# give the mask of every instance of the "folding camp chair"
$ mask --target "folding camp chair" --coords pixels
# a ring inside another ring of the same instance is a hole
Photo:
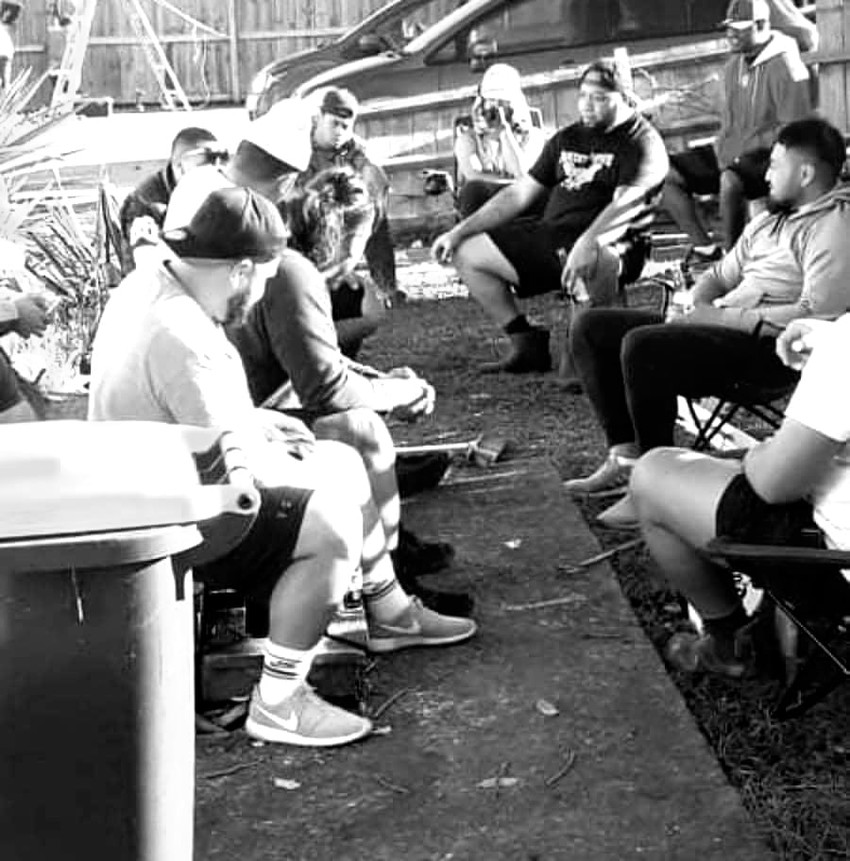
[[[749,576],[755,586],[763,590],[774,611],[775,627],[786,668],[783,686],[772,711],[778,719],[798,717],[850,678],[848,631],[850,627],[850,581],[842,569],[850,569],[850,552],[811,546],[778,546],[735,543],[720,537],[710,541],[703,552],[714,561],[724,563]]]
[[[696,450],[706,450],[712,442],[741,412],[748,413],[757,418],[773,429],[778,429],[782,422],[787,399],[796,387],[796,381],[780,385],[757,386],[747,382],[732,381],[727,385],[712,395],[716,400],[706,413],[698,407],[703,398],[684,397],[691,419],[696,430],[696,435],[692,447]]]

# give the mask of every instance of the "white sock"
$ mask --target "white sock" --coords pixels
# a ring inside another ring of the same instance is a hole
[[[388,623],[398,619],[410,606],[410,599],[396,579],[383,585],[380,589],[367,592],[364,586],[364,603],[368,619],[381,623]]]
[[[259,683],[259,693],[262,700],[269,705],[276,705],[292,695],[297,688],[306,680],[312,660],[313,650],[301,650],[288,647],[267,640],[264,646],[265,653],[262,673]]]

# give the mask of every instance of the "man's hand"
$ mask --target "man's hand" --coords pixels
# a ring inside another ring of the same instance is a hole
[[[423,416],[431,414],[434,408],[435,400],[435,389],[422,378],[407,378],[397,377],[385,381],[394,385],[394,393],[398,398],[398,403],[390,412],[390,416],[406,422],[412,422]]]
[[[313,433],[304,422],[297,418],[278,411],[266,409],[258,409],[267,441],[274,443],[281,443],[286,446],[288,452],[297,458],[302,458],[313,449],[315,438]]]
[[[817,324],[826,321],[814,321],[800,319],[791,321],[776,340],[776,352],[781,361],[790,368],[797,371],[802,370],[811,354],[815,339],[813,335],[817,328]]]
[[[444,265],[451,263],[454,251],[460,243],[460,237],[457,235],[456,228],[452,229],[438,236],[432,245],[431,252],[433,259],[437,262]]]
[[[23,338],[28,338],[32,335],[40,336],[45,330],[48,323],[48,303],[44,296],[27,294],[15,299],[15,304],[18,316],[12,329]]]
[[[595,239],[586,239],[581,237],[572,247],[566,257],[561,274],[561,285],[569,295],[574,295],[579,282],[588,282],[594,278],[598,264],[599,252],[599,246]]]

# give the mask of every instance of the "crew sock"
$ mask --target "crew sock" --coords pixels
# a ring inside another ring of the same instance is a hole
[[[263,702],[269,705],[276,705],[291,696],[306,679],[310,668],[313,650],[303,650],[287,647],[267,640],[264,649],[265,653],[262,673],[259,683],[259,693]]]

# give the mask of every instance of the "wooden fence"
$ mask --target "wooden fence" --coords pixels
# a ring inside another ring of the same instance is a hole
[[[252,76],[267,63],[336,37],[385,4],[386,0],[159,0],[142,0],[142,4],[184,89],[193,103],[241,103]],[[99,0],[83,69],[81,94],[92,97],[111,96],[116,104],[159,103],[159,93],[145,55],[130,23],[126,0]],[[64,32],[51,12],[52,0],[30,0],[24,6],[14,34],[17,48],[13,69],[30,66],[38,73],[58,65],[64,46]],[[215,32],[195,27],[173,10],[181,12]],[[75,0],[78,9],[85,0]]]

